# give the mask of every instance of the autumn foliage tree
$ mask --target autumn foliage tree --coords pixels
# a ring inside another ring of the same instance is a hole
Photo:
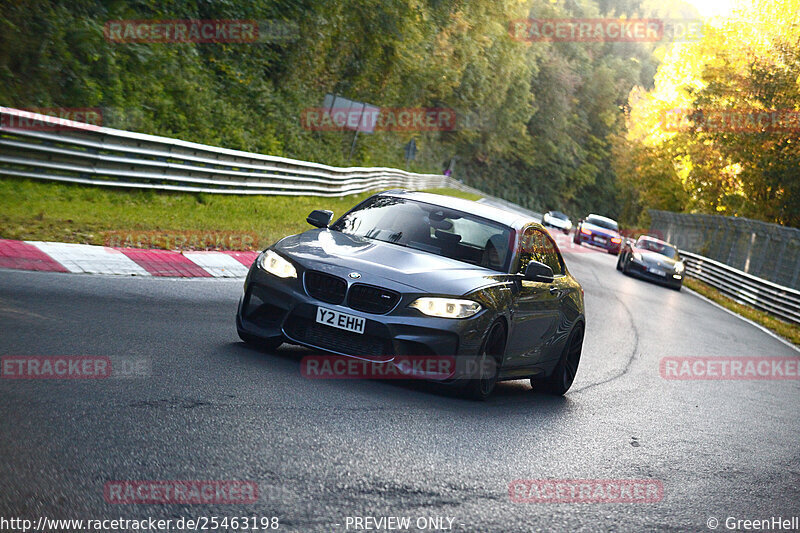
[[[715,20],[706,25],[702,40],[684,45],[666,56],[657,73],[653,91],[635,90],[631,96],[627,136],[617,139],[616,167],[628,190],[627,214],[634,218],[641,217],[647,207],[748,217],[800,227],[800,1],[789,0],[780,2],[762,2],[741,9],[728,18]],[[666,120],[665,112],[682,120]],[[679,194],[662,194],[665,189]]]

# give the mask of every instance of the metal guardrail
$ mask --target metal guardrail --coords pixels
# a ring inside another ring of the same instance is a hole
[[[339,197],[377,189],[397,188],[424,189],[446,187],[479,194],[483,194],[450,177],[436,174],[416,174],[397,169],[378,167],[335,167],[322,164],[222,148],[163,137],[101,127],[0,106],[0,175],[95,185],[191,192],[249,195],[306,195]],[[13,127],[25,122],[34,123],[36,127]]]
[[[703,256],[681,250],[680,253],[684,260],[686,267],[686,275],[696,278],[714,287],[727,296],[737,302],[769,313],[789,322],[800,324],[800,291],[773,283]]]

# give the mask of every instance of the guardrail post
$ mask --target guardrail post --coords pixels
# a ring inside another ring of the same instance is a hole
[[[755,242],[756,237],[756,233],[752,231],[751,235],[750,242],[748,246],[747,254],[746,256],[743,270],[748,273],[750,273],[750,265],[753,247]]]
[[[778,278],[783,259],[784,254],[787,247],[787,239],[785,236],[782,240],[780,251],[776,260],[775,265],[772,276],[773,281],[778,279]]]
[[[738,239],[738,232],[736,227],[733,227],[733,231],[729,233],[731,233],[731,242],[727,260],[723,262],[729,265],[732,264],[733,259],[736,246]]]
[[[767,252],[769,248],[771,240],[771,236],[768,232],[765,237],[764,243],[762,246],[757,268],[753,270],[753,274],[760,276],[762,275],[767,256]]]
[[[714,237],[713,239],[717,244],[715,252],[710,255],[713,257],[722,257],[723,250],[725,241],[723,237],[725,231],[725,227],[719,225],[714,233]],[[706,232],[708,230],[707,225],[705,228]]]

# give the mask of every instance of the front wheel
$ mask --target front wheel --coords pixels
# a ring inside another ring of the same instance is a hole
[[[561,358],[550,376],[546,378],[537,379],[531,378],[531,384],[534,389],[552,395],[563,395],[569,390],[573,383],[577,372],[581,355],[584,333],[584,329],[582,325],[578,325],[573,329]]]
[[[622,265],[623,254],[620,254],[617,261],[616,266],[616,270],[621,271],[623,270]]]
[[[476,360],[476,378],[468,380],[465,390],[467,396],[472,399],[482,401],[487,399],[493,391],[497,382],[500,364],[505,351],[506,337],[505,325],[501,322],[495,322],[492,327]]]

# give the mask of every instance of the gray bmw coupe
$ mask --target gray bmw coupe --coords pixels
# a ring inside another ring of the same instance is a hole
[[[530,379],[534,389],[560,395],[571,387],[580,361],[585,325],[583,290],[577,280],[571,276],[554,241],[542,226],[526,216],[472,201],[432,194],[397,190],[377,194],[363,201],[333,223],[331,211],[313,211],[306,220],[316,228],[284,238],[262,252],[249,270],[235,320],[242,340],[271,350],[286,342],[386,365],[403,356],[446,356],[473,363],[444,379],[434,375],[429,379],[463,384],[469,396],[482,400],[489,396],[499,380]]]

